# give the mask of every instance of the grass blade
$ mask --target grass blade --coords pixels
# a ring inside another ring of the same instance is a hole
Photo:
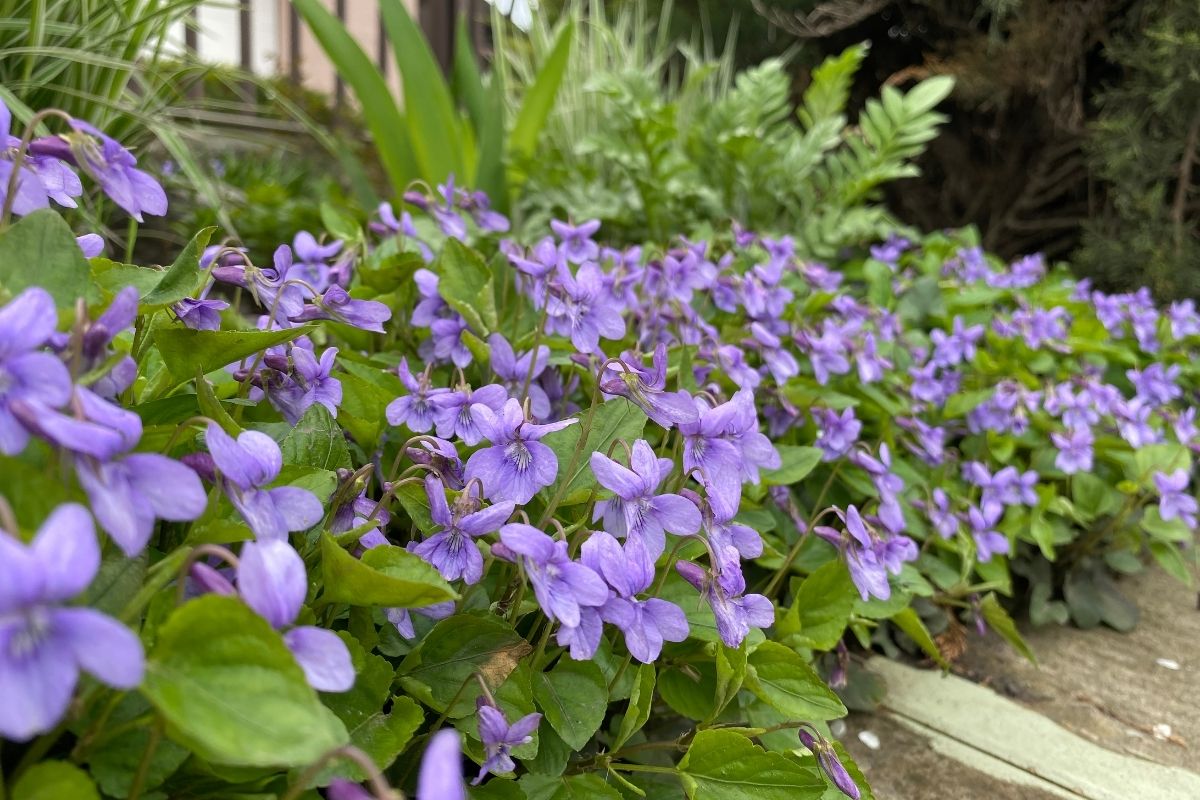
[[[383,22],[393,49],[402,80],[410,141],[421,175],[431,184],[443,183],[453,173],[461,182],[469,179],[465,172],[458,118],[447,84],[420,27],[414,21],[400,0],[380,0]]]
[[[550,113],[569,62],[575,27],[573,19],[563,27],[550,54],[527,93],[514,124],[510,139],[510,151],[524,157],[531,157],[536,147],[538,137]]]
[[[364,118],[395,191],[399,194],[418,174],[417,161],[407,131],[409,126],[375,65],[336,17],[331,14],[319,0],[293,0],[293,4],[314,34],[323,49],[360,102]]]

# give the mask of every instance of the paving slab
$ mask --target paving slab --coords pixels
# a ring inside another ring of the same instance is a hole
[[[1200,774],[1182,768],[1165,765],[1104,747],[1069,730],[1035,710],[962,677],[917,668],[882,658],[870,659],[867,667],[883,676],[890,688],[883,708],[889,715],[928,729],[961,745],[957,759],[978,770],[998,760],[1064,791],[1089,800],[1127,800],[1131,798],[1153,798],[1157,800],[1195,800],[1200,797]]]
[[[955,666],[956,672],[1017,701],[1087,739],[1115,751],[1132,754],[1165,765],[1178,766],[1200,772],[1200,620],[1196,592],[1155,568],[1121,582],[1120,588],[1142,611],[1137,628],[1125,634],[1104,627],[1086,631],[1063,626],[1020,627],[1039,660],[1035,667],[995,636],[973,640]]]
[[[1198,800],[1200,796],[1200,658],[1200,619],[1195,592],[1156,570],[1122,582],[1122,589],[1141,607],[1142,619],[1134,631],[1124,634],[1107,629],[1084,631],[1069,627],[1021,628],[1040,660],[1035,667],[994,636],[971,640],[968,651],[956,661],[953,676],[875,657],[867,664],[890,684],[887,699],[878,713],[851,715],[843,739],[881,799],[922,800],[951,797],[996,800],[1122,800],[1133,797],[1155,800]],[[877,749],[868,748],[856,735],[866,729],[880,741]]]

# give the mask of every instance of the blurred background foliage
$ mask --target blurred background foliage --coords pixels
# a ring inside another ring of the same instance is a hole
[[[862,40],[873,43],[851,91],[850,114],[886,84],[904,85],[932,74],[953,76],[955,91],[941,109],[951,119],[917,162],[922,174],[885,186],[888,208],[901,220],[926,230],[974,224],[987,248],[1010,257],[1040,249],[1052,258],[1070,258],[1075,270],[1109,288],[1134,288],[1145,283],[1164,299],[1200,293],[1200,142],[1200,4],[1193,0],[676,0],[671,25],[676,32],[700,31],[718,42],[734,31],[736,69],[790,51],[794,99],[811,81],[812,69],[822,59]]]
[[[1200,3],[1195,0],[544,0],[528,37],[495,18],[479,20],[491,45],[473,59],[456,58],[455,70],[477,63],[479,87],[502,92],[505,109],[485,107],[459,92],[461,73],[448,81],[462,126],[463,148],[498,119],[511,137],[526,96],[545,92],[538,84],[569,17],[575,22],[569,59],[541,128],[527,125],[490,177],[519,227],[536,231],[553,215],[599,216],[617,237],[632,241],[682,229],[702,235],[731,217],[760,228],[794,231],[807,255],[821,257],[905,226],[926,230],[975,225],[985,248],[1009,257],[1039,249],[1110,289],[1149,284],[1162,299],[1200,295]],[[172,218],[139,231],[138,248],[178,246],[190,230],[213,221],[256,248],[317,224],[305,196],[322,198],[365,218],[380,198],[399,194],[354,104],[338,106],[280,80],[254,79],[236,70],[202,65],[165,46],[165,31],[198,3],[193,0],[0,0],[0,95],[22,123],[35,107],[60,106],[135,145],[145,163],[174,168]],[[107,207],[99,200],[86,204],[85,223],[123,248],[126,231],[109,229]],[[934,90],[912,91],[933,76],[953,78],[953,93],[933,109]],[[475,164],[492,157],[480,150],[461,159]],[[910,119],[896,98],[914,98]]]

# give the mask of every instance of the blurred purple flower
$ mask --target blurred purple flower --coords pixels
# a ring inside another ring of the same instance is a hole
[[[31,543],[23,544],[15,532],[0,531],[0,698],[0,737],[21,742],[53,729],[65,715],[82,670],[113,689],[132,690],[141,683],[145,661],[139,637],[114,619],[91,608],[64,605],[89,587],[100,568],[100,553],[88,511],[76,503],[59,505],[45,520]]]
[[[23,451],[30,437],[28,429],[14,415],[12,407],[15,403],[24,404],[36,414],[64,406],[72,397],[71,378],[66,366],[56,357],[40,350],[54,334],[57,321],[57,312],[53,298],[43,289],[34,287],[25,290],[0,309],[0,454],[14,455]]]
[[[278,444],[267,435],[256,431],[243,431],[235,441],[215,423],[210,423],[206,430],[206,443],[221,477],[221,487],[259,540],[286,540],[288,532],[306,530],[319,522],[325,514],[322,504],[310,491],[299,487],[285,486],[268,489],[263,487],[277,478],[282,466],[282,457]]]
[[[1153,476],[1155,485],[1160,494],[1159,506],[1160,516],[1164,520],[1180,519],[1188,528],[1194,530],[1197,526],[1198,503],[1195,497],[1186,492],[1191,477],[1186,470],[1180,469],[1168,474],[1158,471]]]
[[[96,180],[110,199],[139,222],[144,222],[143,213],[160,217],[167,212],[167,197],[160,183],[148,174],[135,168],[138,161],[129,150],[88,123],[72,118],[71,125],[76,133],[65,136],[70,141],[70,151],[76,163]]]
[[[596,259],[599,254],[599,248],[592,238],[598,231],[601,225],[600,221],[594,219],[575,225],[557,220],[552,220],[550,226],[554,233],[561,241],[561,252],[566,259],[577,264]]]

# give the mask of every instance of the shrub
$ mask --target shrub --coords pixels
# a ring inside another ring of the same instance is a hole
[[[867,47],[852,47],[818,67],[798,109],[792,109],[791,80],[782,60],[772,59],[733,77],[729,49],[719,63],[703,60],[690,48],[667,44],[639,26],[641,10],[628,8],[609,22],[600,3],[587,12],[576,2],[564,18],[579,31],[559,102],[547,121],[542,147],[514,165],[526,182],[516,209],[536,230],[552,217],[600,218],[611,235],[629,243],[665,239],[676,231],[708,231],[715,220],[734,219],[756,230],[793,234],[801,254],[829,258],[842,247],[884,238],[897,225],[879,202],[881,185],[917,173],[913,163],[944,118],[933,111],[953,85],[945,78],[927,80],[907,93],[885,86],[879,99],[869,101],[855,125],[848,125],[846,109],[851,82]],[[530,72],[551,32],[535,30],[526,64],[520,48],[504,49],[501,56],[516,62],[500,67],[519,77]]]

